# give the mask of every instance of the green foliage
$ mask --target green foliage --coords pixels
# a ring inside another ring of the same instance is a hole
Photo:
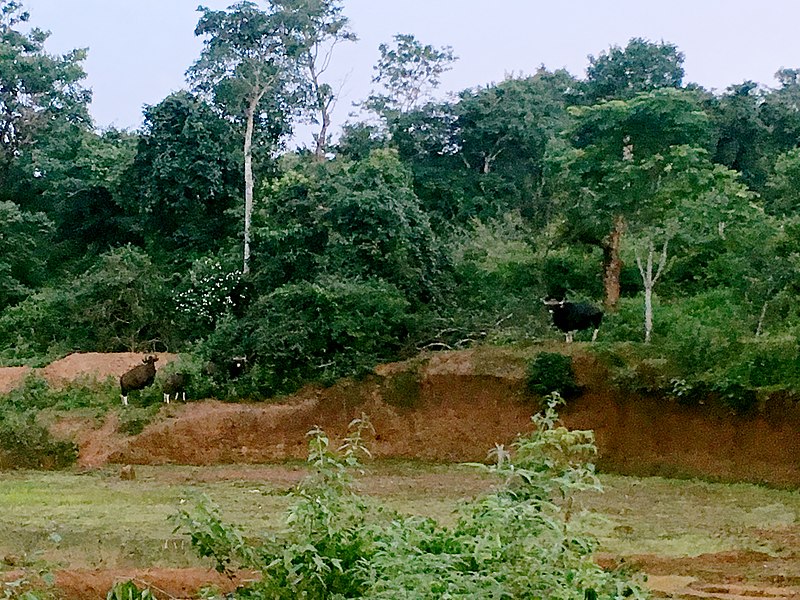
[[[3,50],[0,60],[0,103],[3,107],[0,127],[5,133],[0,142],[0,198],[7,200],[13,199],[17,185],[22,192],[21,197],[30,199],[30,190],[25,190],[26,186],[41,187],[35,183],[34,167],[38,167],[37,160],[42,154],[47,155],[52,146],[50,136],[58,136],[73,127],[84,127],[90,123],[87,109],[91,93],[79,84],[86,77],[81,64],[87,55],[85,50],[73,50],[61,56],[50,55],[43,48],[50,34],[38,28],[20,25],[28,20],[28,13],[23,11],[21,3],[5,1],[0,19],[0,40]]]
[[[316,283],[304,282],[284,286],[258,299],[239,322],[229,320],[221,324],[203,347],[210,356],[232,356],[238,354],[250,357],[256,365],[248,374],[253,393],[260,395],[294,390],[307,381],[331,382],[339,377],[363,373],[380,362],[395,357],[407,336],[410,325],[408,303],[394,286],[380,281],[338,280],[327,279]],[[248,382],[248,376],[236,384],[245,393]]]
[[[157,403],[152,401],[141,407],[142,401],[136,402],[136,396],[132,395],[129,399],[129,404],[124,410],[119,413],[119,424],[117,427],[117,432],[130,436],[135,436],[141,433],[155,418],[158,414],[161,404],[161,398],[156,398]]]
[[[230,212],[237,204],[241,194],[240,149],[231,124],[214,112],[211,106],[187,92],[179,92],[171,95],[155,106],[147,107],[144,114],[144,131],[139,140],[135,159],[128,177],[132,189],[137,191],[135,199],[144,238],[153,247],[168,251],[205,252],[216,250],[235,233],[235,222]]]
[[[70,466],[77,460],[78,450],[73,442],[54,440],[47,429],[36,421],[36,411],[31,410],[23,412],[0,407],[0,469],[61,469]]]
[[[763,192],[768,166],[765,153],[770,133],[767,125],[761,118],[762,95],[759,85],[753,81],[746,81],[728,86],[724,93],[710,100],[714,106],[713,115],[718,132],[714,161],[741,173],[742,178],[750,188],[759,192]]]
[[[44,265],[44,247],[52,231],[52,224],[43,213],[29,213],[21,211],[19,206],[9,201],[0,201],[0,229],[3,233],[0,237],[0,311],[7,306],[24,298],[30,291],[30,286],[41,281]]]
[[[455,229],[446,240],[447,251],[452,257],[455,274],[455,285],[447,303],[429,326],[432,330],[428,345],[449,348],[459,348],[485,340],[494,343],[501,343],[505,340],[528,340],[544,334],[548,326],[538,299],[543,295],[541,283],[540,256],[530,244],[531,231],[516,210],[497,219],[484,222],[474,219],[468,227]]]
[[[386,116],[411,110],[429,100],[433,91],[438,87],[441,75],[450,69],[456,58],[451,47],[434,48],[430,45],[424,45],[411,34],[396,34],[393,39],[393,46],[384,43],[379,46],[380,58],[374,69],[376,73],[372,81],[384,88],[384,93],[371,95],[365,105],[382,116]]]
[[[528,390],[536,395],[543,396],[556,392],[567,399],[580,391],[572,365],[572,360],[571,356],[557,353],[543,352],[538,354],[528,365],[526,376],[526,385]]]
[[[647,92],[666,87],[680,88],[684,74],[683,63],[685,58],[675,45],[663,42],[653,43],[641,38],[632,38],[624,49],[614,45],[596,58],[590,55],[584,91],[589,100],[595,103],[602,100],[629,98],[638,93]]]
[[[156,600],[156,596],[147,588],[140,590],[132,580],[127,581],[119,581],[114,584],[107,594],[106,600]]]
[[[230,7],[228,11],[203,8],[194,34],[204,37],[201,55],[188,71],[188,75],[199,91],[211,97],[216,105],[241,123],[250,115],[260,126],[260,141],[271,148],[288,129],[287,116],[291,112],[292,84],[297,75],[298,64],[288,59],[295,49],[286,46],[282,19],[278,13],[263,10],[251,2],[241,2]]]
[[[206,502],[191,511],[181,510],[176,519],[200,555],[212,557],[219,570],[256,569],[262,577],[235,592],[235,598],[448,598],[551,598],[579,600],[589,597],[612,599],[646,597],[636,584],[617,573],[604,571],[590,560],[595,541],[577,533],[572,521],[574,494],[579,491],[601,489],[590,461],[596,452],[591,431],[570,431],[558,425],[555,407],[561,401],[557,395],[549,396],[543,413],[534,417],[535,432],[514,442],[513,455],[501,447],[495,452],[497,463],[484,468],[500,480],[497,490],[460,508],[458,522],[446,528],[431,520],[388,513],[354,493],[350,472],[358,468],[369,423],[364,417],[355,420],[339,452],[332,452],[330,439],[320,429],[310,431],[309,462],[315,472],[298,486],[286,518],[287,531],[258,544],[248,543],[237,528],[222,523],[218,511]]]
[[[95,265],[76,279],[56,288],[46,288],[17,305],[3,312],[0,318],[0,343],[17,347],[18,358],[47,353],[50,348],[57,345],[73,350],[96,351],[119,351],[170,345],[175,331],[173,324],[174,316],[169,309],[174,304],[167,300],[168,291],[163,277],[144,252],[129,246],[112,250],[101,256]]]
[[[54,600],[53,594],[49,591],[37,589],[31,582],[24,578],[8,581],[0,581],[0,591],[2,600]]]
[[[228,314],[244,300],[240,294],[242,282],[242,272],[214,257],[204,257],[194,261],[187,275],[184,287],[176,296],[177,311],[191,322],[191,329],[203,325],[212,326],[222,317]]]
[[[10,407],[17,411],[40,410],[47,408],[53,408],[57,410],[72,410],[82,408],[100,408],[107,407],[111,399],[118,398],[119,384],[111,378],[104,382],[98,382],[91,379],[70,382],[57,387],[51,387],[44,378],[35,374],[29,374],[21,385],[5,394],[0,395],[0,407]]]
[[[266,206],[257,219],[253,270],[258,289],[268,292],[286,283],[313,280],[323,274],[348,278],[380,278],[400,288],[411,302],[430,303],[440,299],[448,266],[429,221],[413,191],[411,174],[399,160],[396,151],[380,149],[372,151],[366,159],[356,162],[340,160],[324,164],[299,165],[276,181],[265,191]]]
[[[577,246],[558,249],[549,252],[544,256],[540,258],[537,265],[543,283],[544,291],[543,296],[553,298],[564,298],[570,296],[582,295],[591,298],[601,297],[603,292],[598,265],[602,262],[598,252],[593,252],[591,248]]]
[[[766,183],[765,198],[765,207],[771,214],[796,216],[800,210],[800,149],[793,149],[777,156],[772,173]]]
[[[666,395],[684,404],[717,402],[740,414],[750,412],[758,406],[759,393],[780,390],[800,391],[800,350],[796,327],[779,335],[769,334],[753,335],[757,325],[749,307],[732,289],[720,289],[690,298],[655,304],[654,310],[657,316],[652,345],[618,343],[641,339],[641,299],[624,299],[620,304],[620,310],[604,320],[604,340],[613,342],[602,353],[609,352],[616,357],[611,359],[613,378],[617,384],[633,391]]]

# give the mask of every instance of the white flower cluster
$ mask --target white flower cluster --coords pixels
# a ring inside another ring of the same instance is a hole
[[[220,262],[209,259],[202,259],[192,267],[190,288],[178,293],[176,297],[176,304],[178,311],[208,323],[213,323],[235,305],[236,301],[232,295],[241,280],[241,271],[225,271]]]

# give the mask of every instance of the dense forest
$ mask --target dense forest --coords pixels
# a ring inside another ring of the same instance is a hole
[[[452,48],[431,46],[403,33],[381,45],[371,94],[335,140],[330,130],[336,91],[325,70],[337,48],[356,39],[339,0],[240,2],[224,12],[201,8],[195,33],[204,41],[201,53],[187,69],[187,88],[145,108],[140,131],[96,130],[88,113],[91,92],[82,85],[84,50],[56,57],[45,50],[47,36],[16,0],[0,0],[0,360],[4,365],[34,364],[75,351],[172,351],[197,357],[198,363],[240,355],[249,358],[240,393],[257,399],[292,390],[309,381],[326,382],[427,350],[456,349],[479,343],[526,344],[558,336],[540,299],[547,297],[592,300],[607,312],[595,349],[613,361],[619,381],[640,388],[659,387],[682,399],[711,392],[746,407],[760,390],[800,390],[798,335],[800,331],[800,69],[780,68],[775,89],[747,80],[716,94],[684,79],[684,56],[674,44],[635,39],[588,57],[585,77],[546,68],[437,99],[440,77],[457,60]],[[314,122],[314,139],[303,149],[287,150],[294,126]]]

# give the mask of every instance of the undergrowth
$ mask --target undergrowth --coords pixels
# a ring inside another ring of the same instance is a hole
[[[247,539],[239,528],[222,522],[220,509],[207,499],[176,514],[177,529],[186,532],[199,555],[212,558],[218,571],[256,570],[261,578],[238,589],[232,597],[254,599],[430,598],[542,598],[566,600],[644,598],[646,594],[624,574],[603,571],[590,558],[597,545],[594,538],[578,533],[572,518],[575,493],[601,489],[590,460],[596,453],[592,431],[569,431],[558,424],[556,406],[562,401],[558,394],[549,395],[543,412],[533,417],[536,428],[532,434],[517,439],[510,451],[499,445],[494,451],[494,465],[474,465],[498,477],[496,491],[459,507],[456,524],[448,528],[429,518],[400,515],[357,493],[353,480],[366,453],[362,439],[369,426],[367,418],[356,419],[343,445],[335,451],[325,433],[317,427],[309,433],[309,463],[313,473],[293,490],[293,502],[286,514],[284,531],[257,542]]]

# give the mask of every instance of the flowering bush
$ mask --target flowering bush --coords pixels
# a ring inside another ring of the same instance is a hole
[[[242,298],[238,291],[241,281],[242,272],[238,270],[227,270],[218,259],[206,257],[194,262],[189,273],[189,279],[187,288],[177,294],[176,305],[179,312],[185,315],[209,325],[215,324],[218,318],[232,310]]]

